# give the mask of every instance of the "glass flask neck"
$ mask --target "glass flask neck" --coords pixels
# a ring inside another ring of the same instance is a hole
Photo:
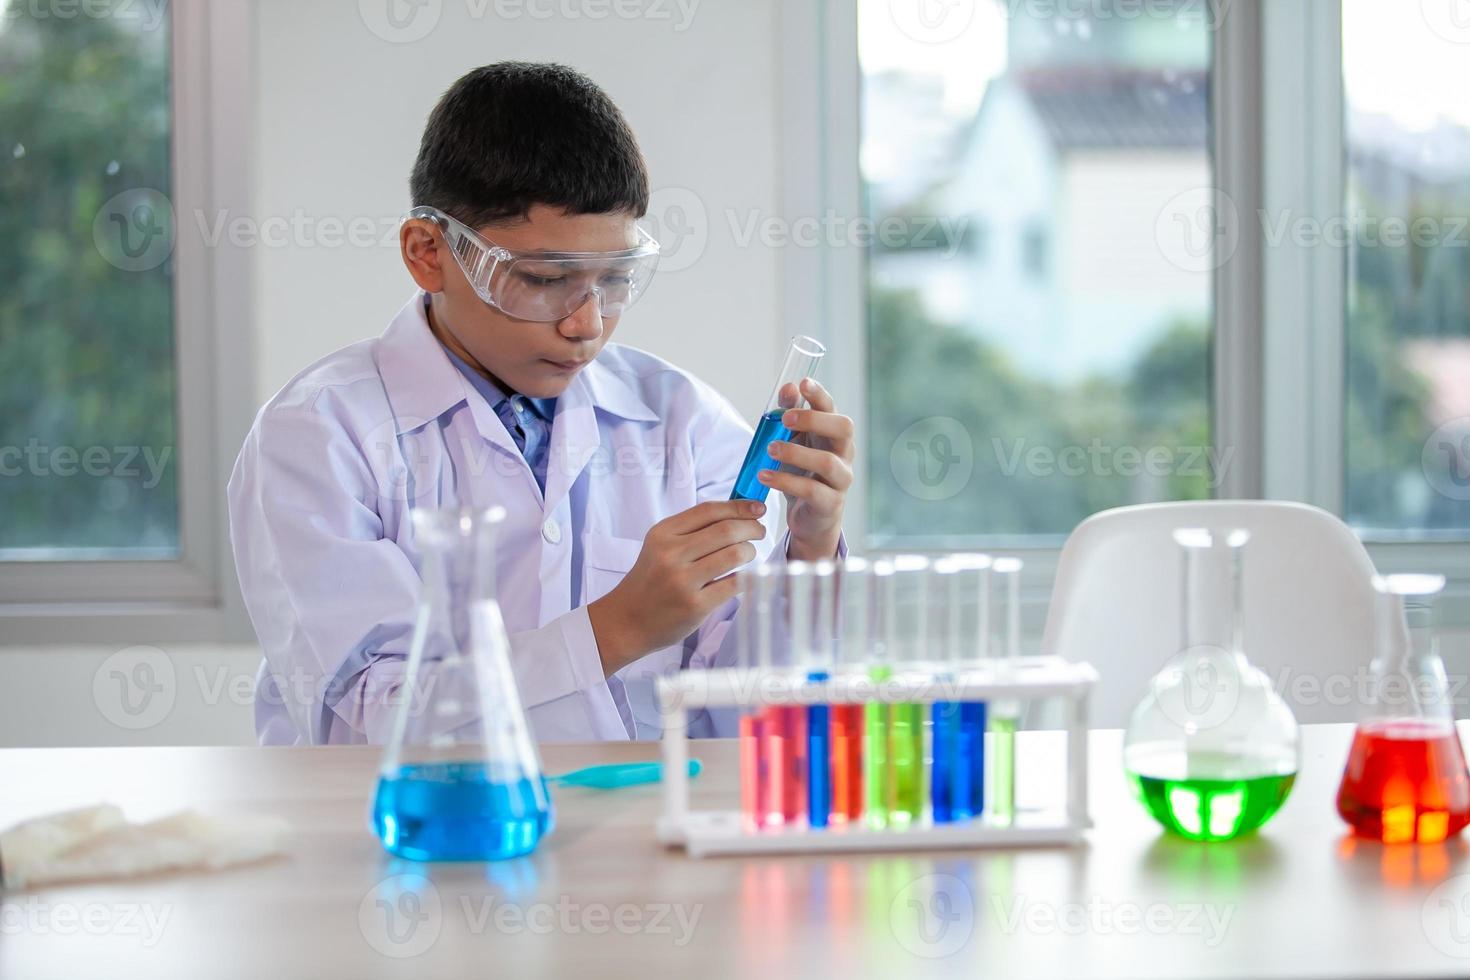
[[[1176,534],[1183,550],[1182,617],[1182,649],[1217,648],[1231,654],[1241,651],[1240,558],[1243,542],[1235,537],[1202,531]]]
[[[1376,604],[1377,647],[1371,673],[1372,686],[1367,705],[1367,718],[1372,719],[1416,719],[1449,721],[1453,716],[1448,697],[1448,682],[1438,653],[1432,600],[1427,596],[1378,592]]]

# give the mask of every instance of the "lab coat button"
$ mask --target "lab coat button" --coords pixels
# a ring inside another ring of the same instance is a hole
[[[562,533],[559,523],[553,518],[547,518],[542,527],[542,535],[547,542],[553,545],[559,544],[562,538]]]

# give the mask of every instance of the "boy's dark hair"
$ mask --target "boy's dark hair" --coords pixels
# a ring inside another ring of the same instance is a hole
[[[612,100],[585,75],[563,65],[502,62],[477,68],[457,80],[438,102],[428,119],[410,181],[413,205],[432,205],[475,228],[505,218],[524,217],[535,203],[559,208],[572,215],[626,211],[639,218],[647,212],[649,193],[646,166],[630,127]]]

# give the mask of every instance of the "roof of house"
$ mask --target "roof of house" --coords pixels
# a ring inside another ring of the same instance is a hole
[[[1012,76],[1014,83],[1035,109],[1051,141],[1060,149],[1205,148],[1209,137],[1209,110],[1207,76],[1204,71],[1136,70],[1101,66],[1027,70]]]

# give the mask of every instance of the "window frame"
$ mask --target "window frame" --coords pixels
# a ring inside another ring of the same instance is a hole
[[[251,637],[231,561],[224,490],[237,448],[250,422],[254,398],[251,265],[244,251],[222,242],[212,247],[193,231],[195,215],[248,211],[254,78],[253,13],[249,4],[212,4],[205,0],[170,0],[171,194],[176,223],[174,241],[174,306],[175,396],[180,552],[174,560],[0,560],[0,645],[90,642],[124,645],[131,635],[153,642],[196,640],[237,641]]]
[[[1298,0],[1292,4],[1251,0],[1212,0],[1211,151],[1215,185],[1234,205],[1240,234],[1234,253],[1214,270],[1211,397],[1213,441],[1235,451],[1216,495],[1220,498],[1268,498],[1308,502],[1341,516],[1346,474],[1343,442],[1346,256],[1338,249],[1283,244],[1267,250],[1258,219],[1263,212],[1337,216],[1345,209],[1344,91],[1342,73],[1341,0]],[[787,214],[862,215],[856,0],[820,0],[809,8],[783,4],[782,84],[787,103],[781,129]],[[828,378],[858,428],[860,465],[869,463],[860,440],[867,431],[866,264],[860,249],[789,250],[782,256],[784,322],[814,325],[835,355]],[[1450,579],[1440,618],[1447,625],[1470,625],[1470,543],[1378,541],[1370,535],[1363,542],[1381,572],[1433,569]],[[1028,625],[1043,617],[1063,538],[1004,541],[989,536],[983,544],[1022,556]],[[876,552],[982,546],[981,539],[881,538],[868,534],[866,497],[861,477],[850,494],[845,524],[853,548]],[[1300,93],[1299,99],[1267,98],[1265,93]],[[821,53],[814,73],[811,52]]]

